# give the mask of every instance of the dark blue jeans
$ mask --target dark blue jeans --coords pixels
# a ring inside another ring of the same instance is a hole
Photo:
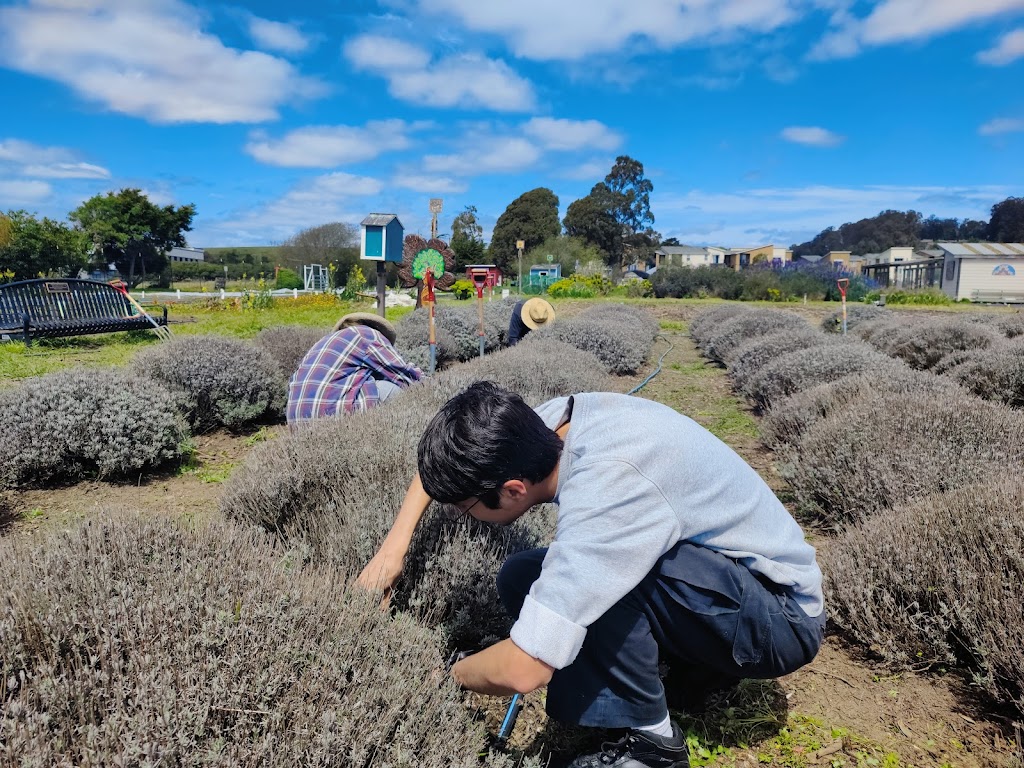
[[[663,556],[644,580],[589,627],[582,649],[572,664],[554,673],[547,690],[547,714],[556,720],[588,726],[618,728],[652,725],[662,719],[667,707],[664,687],[659,674],[659,659],[665,660],[675,672],[693,680],[695,685],[726,684],[745,678],[772,678],[787,674],[812,661],[823,639],[825,615],[811,619],[783,590],[759,578],[741,564],[713,550],[682,541]],[[497,591],[508,613],[516,619],[533,582],[539,577],[546,548],[519,552],[507,560],[497,576]]]

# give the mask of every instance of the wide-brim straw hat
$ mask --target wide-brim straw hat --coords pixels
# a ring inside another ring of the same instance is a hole
[[[555,312],[551,304],[541,298],[532,298],[523,303],[520,314],[523,322],[529,329],[536,329],[551,322],[555,319]]]
[[[376,314],[365,312],[354,312],[344,316],[335,324],[334,331],[338,331],[342,329],[356,324],[360,324],[368,326],[378,331],[387,338],[390,343],[394,344],[397,337],[397,332],[394,326],[384,318]]]

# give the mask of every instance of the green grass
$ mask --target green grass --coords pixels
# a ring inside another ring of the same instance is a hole
[[[175,335],[218,334],[246,339],[254,337],[261,329],[281,325],[302,325],[330,329],[342,314],[353,311],[373,311],[370,302],[335,302],[318,305],[311,300],[275,299],[272,307],[260,310],[244,310],[236,308],[218,308],[219,301],[169,304],[170,327]],[[18,380],[76,366],[98,366],[125,365],[140,349],[159,342],[154,333],[147,331],[130,332],[34,341],[30,348],[19,342],[0,343],[0,386],[9,385]],[[387,309],[388,320],[395,320],[412,310],[404,307]]]

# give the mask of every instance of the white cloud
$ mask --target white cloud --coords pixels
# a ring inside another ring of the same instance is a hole
[[[621,137],[602,123],[595,120],[581,120],[559,119],[547,117],[534,117],[523,126],[524,133],[539,142],[547,150],[581,150],[590,148],[604,150],[613,150],[621,144]]]
[[[50,178],[71,179],[75,178],[98,179],[109,178],[111,174],[106,168],[81,161],[73,150],[62,147],[46,147],[16,139],[0,140],[0,163],[12,167],[20,175],[32,178]]]
[[[517,56],[537,60],[578,60],[593,54],[617,51],[628,43],[639,39],[645,47],[668,48],[686,43],[702,44],[743,32],[768,33],[799,18],[800,0],[627,0],[517,0],[513,2],[481,2],[477,0],[419,0],[419,8],[425,13],[454,17],[471,30],[496,34],[506,39]]]
[[[985,123],[979,127],[979,134],[986,136],[998,135],[1009,133],[1024,132],[1024,119],[1016,118],[995,118]]]
[[[190,241],[209,245],[215,243],[259,243],[283,241],[301,229],[333,221],[345,221],[356,223],[363,217],[355,210],[370,210],[374,206],[362,199],[375,198],[383,191],[383,184],[377,179],[337,172],[315,177],[302,181],[279,198],[215,222],[204,222]]]
[[[405,189],[428,194],[462,194],[469,186],[464,182],[449,177],[410,173],[399,173],[392,180],[393,185]]]
[[[311,126],[293,130],[279,139],[271,139],[261,132],[254,133],[244,150],[260,162],[278,166],[289,167],[329,168],[348,163],[369,160],[384,152],[404,149],[411,145],[407,133],[411,126],[400,119],[372,121],[362,127],[346,126]]]
[[[0,180],[0,211],[15,207],[21,204],[30,204],[42,201],[50,196],[52,189],[50,185],[44,182],[31,180]]]
[[[833,17],[832,29],[812,50],[809,57],[813,59],[845,58],[855,55],[864,47],[890,44],[906,41],[925,39],[999,16],[1024,9],[1024,0],[922,0],[880,0],[866,17],[856,18],[841,8]]]
[[[696,190],[678,195],[653,193],[652,209],[657,211],[660,230],[685,242],[731,246],[771,242],[780,246],[805,241],[825,228],[876,215],[884,209],[908,210],[913,209],[943,217],[986,218],[992,205],[1012,193],[1012,188],[997,186],[950,187],[911,186],[872,186],[851,188],[820,186],[798,188],[766,188],[727,192],[711,192]]]
[[[542,151],[534,144],[524,138],[515,136],[487,136],[477,140],[469,139],[467,148],[457,153],[425,156],[422,164],[428,172],[450,174],[458,176],[481,175],[491,173],[511,173],[524,171],[537,162],[542,155]]]
[[[994,66],[1003,66],[1011,63],[1024,56],[1024,28],[1019,28],[1002,36],[997,45],[990,49],[980,52],[977,57],[980,62],[986,64]]]
[[[791,126],[783,129],[780,134],[783,139],[789,142],[818,147],[836,147],[844,141],[845,137],[823,128],[814,126]]]
[[[81,96],[114,111],[161,123],[198,122],[225,123],[266,121],[277,117],[280,104],[324,93],[323,84],[302,76],[288,61],[263,53],[228,48],[216,37],[202,31],[197,12],[176,0],[136,3],[121,1],[102,3],[80,0],[30,0],[29,4],[0,9],[0,62],[11,68],[64,83]]]
[[[574,167],[568,168],[559,174],[561,178],[585,181],[589,181],[596,183],[603,180],[615,163],[611,158],[604,160],[596,160],[588,161]]]
[[[310,38],[305,35],[294,25],[274,21],[253,16],[249,20],[249,33],[255,43],[261,48],[288,54],[296,54],[301,53],[308,49],[310,44]]]
[[[403,101],[435,107],[482,108],[500,111],[524,111],[533,108],[535,98],[532,85],[500,60],[491,59],[475,52],[450,56],[431,63],[429,54],[420,47],[390,38],[368,35],[355,38],[347,43],[344,49],[345,55],[355,67],[379,75],[387,80],[390,94]]]

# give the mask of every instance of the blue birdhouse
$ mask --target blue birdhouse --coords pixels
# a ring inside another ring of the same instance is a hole
[[[389,262],[402,262],[404,238],[404,228],[396,215],[374,213],[369,215],[361,222],[362,232],[360,257],[367,260]]]

